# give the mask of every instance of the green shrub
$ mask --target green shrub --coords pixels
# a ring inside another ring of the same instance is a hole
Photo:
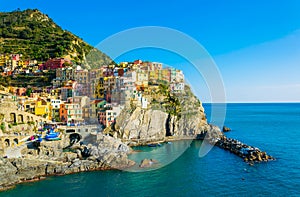
[[[5,123],[3,123],[5,122],[1,123],[0,128],[4,133],[5,131]]]

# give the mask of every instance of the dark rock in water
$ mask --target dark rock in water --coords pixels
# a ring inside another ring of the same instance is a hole
[[[145,167],[149,167],[150,165],[150,160],[148,159],[144,159],[141,161],[141,165],[140,163],[139,167],[144,168]]]
[[[231,129],[225,126],[224,125],[222,131],[224,132],[228,132],[232,130]]]
[[[142,163],[138,166],[142,168],[147,168],[153,165],[153,164],[157,164],[159,162],[157,160],[151,159],[144,159],[140,162]]]
[[[151,160],[153,164],[157,164],[159,162],[157,160],[153,159],[151,159]]]

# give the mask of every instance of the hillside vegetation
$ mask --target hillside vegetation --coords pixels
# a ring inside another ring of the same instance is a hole
[[[33,10],[29,9],[24,11],[0,12],[0,53],[18,54],[22,54],[24,59],[35,59],[39,61],[45,61],[50,58],[61,57],[67,57],[76,62],[77,63],[82,63],[91,50],[94,55],[89,55],[92,59],[89,58],[89,65],[94,67],[110,63],[111,59],[100,51],[91,46],[75,35],[68,31],[64,30],[59,26],[50,18],[36,9]]]

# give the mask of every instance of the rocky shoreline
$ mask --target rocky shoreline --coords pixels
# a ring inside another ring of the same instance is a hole
[[[84,135],[79,137],[75,130],[71,134],[66,132],[62,133],[58,141],[43,141],[37,144],[33,143],[28,144],[26,148],[16,154],[12,150],[7,158],[0,157],[0,191],[12,188],[16,184],[24,182],[40,180],[48,176],[69,174],[88,171],[117,169],[122,170],[133,166],[137,163],[128,159],[128,154],[132,153],[130,146],[140,146],[157,143],[180,140],[206,140],[210,143],[238,155],[251,165],[255,162],[274,160],[274,158],[261,151],[257,148],[244,144],[236,140],[227,138],[218,127],[208,124],[202,103],[193,94],[187,85],[182,95],[172,95],[157,93],[149,97],[149,101],[156,99],[146,110],[137,105],[127,105],[122,111],[114,124],[108,127],[102,132],[94,133],[94,134],[84,131]],[[144,168],[151,167],[152,164],[157,164],[160,162],[149,158],[144,158],[139,167]],[[230,129],[226,127],[222,130],[227,133]],[[161,107],[159,109],[155,103]]]
[[[79,143],[68,145],[68,139],[63,137],[61,141],[46,142],[42,142],[39,147],[34,148],[30,147],[27,149],[22,158],[0,158],[0,191],[11,189],[17,184],[22,183],[42,180],[49,176],[57,176],[89,171],[106,170],[110,170],[115,169],[120,170],[128,168],[135,165],[135,162],[128,159],[127,155],[133,152],[131,148],[119,139],[98,133],[97,135],[91,135]],[[275,160],[273,157],[255,147],[247,145],[237,140],[228,138],[215,127],[210,125],[210,130],[195,137],[190,136],[177,138],[171,137],[166,137],[164,141],[159,140],[155,141],[151,140],[152,143],[164,142],[188,139],[193,140],[203,140],[204,135],[207,135],[206,140],[225,150],[227,150],[236,155],[242,158],[250,165],[259,162]],[[157,164],[159,161],[148,159],[144,159],[138,167],[147,168],[153,164]],[[64,149],[63,147],[68,147],[68,150]],[[135,142],[134,145],[141,145]]]
[[[131,148],[126,145],[119,140],[99,133],[100,134],[89,136],[89,139],[83,142],[70,145],[67,138],[63,139],[60,141],[42,142],[39,147],[33,147],[30,145],[22,151],[23,153],[21,158],[0,158],[0,191],[10,189],[14,187],[17,184],[30,181],[37,181],[43,179],[48,176],[73,174],[74,173],[100,170],[125,169],[134,165],[136,163],[128,159],[127,155],[132,151]],[[65,147],[68,147],[66,152]]]

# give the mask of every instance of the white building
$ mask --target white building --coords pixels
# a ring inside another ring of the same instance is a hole
[[[82,114],[82,109],[80,104],[78,103],[67,103],[65,104],[65,108],[67,111],[67,121],[70,122],[74,121],[75,123],[77,122],[81,122],[83,121]]]
[[[117,117],[121,112],[123,108],[121,107],[123,106],[115,106],[117,107],[112,107],[112,109],[110,110],[106,110],[106,126],[110,126],[114,121],[115,123],[115,121]]]
[[[59,118],[59,115],[60,105],[64,103],[62,100],[56,99],[51,99],[51,116],[53,121],[57,119],[55,118]]]
[[[127,74],[122,77],[119,78],[121,78],[121,82],[120,95],[121,93],[120,104],[124,106],[127,101],[130,101],[130,99],[136,90],[135,84],[136,78],[136,72],[132,72]]]
[[[141,70],[137,70],[136,77],[136,85],[142,85],[147,86],[148,84],[149,77],[148,72],[149,71]]]
[[[182,71],[180,70],[178,70],[174,68],[169,68],[171,76],[170,79],[171,82],[176,83],[184,82],[184,75]]]
[[[51,103],[52,109],[59,109],[60,108],[60,104],[64,103],[62,100],[58,99],[51,99]]]
[[[176,82],[181,82],[179,83],[184,82],[184,75],[182,70],[176,70]]]
[[[142,109],[147,109],[148,105],[148,99],[144,97],[142,97],[141,101]]]
[[[184,83],[180,82],[182,83],[171,83],[170,86],[171,92],[174,92],[172,93],[176,92],[180,92],[184,91]]]

